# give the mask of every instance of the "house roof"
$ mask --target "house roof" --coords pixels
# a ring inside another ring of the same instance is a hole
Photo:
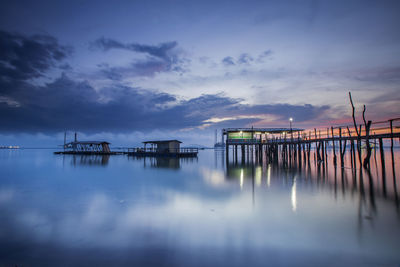
[[[145,141],[141,143],[147,144],[149,143],[152,144],[160,144],[174,142],[182,143],[181,141],[177,140],[157,140],[153,141]]]

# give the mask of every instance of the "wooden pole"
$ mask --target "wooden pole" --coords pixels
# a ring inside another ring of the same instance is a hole
[[[328,157],[327,154],[327,148],[329,144],[329,128],[327,128],[327,137],[326,135],[327,139],[326,137],[325,148],[325,155],[326,161]]]
[[[361,145],[362,147],[361,140],[361,125],[359,125],[359,131],[360,135],[358,135],[357,142],[358,157],[360,166],[362,166],[362,160]]]
[[[354,148],[354,141],[351,139],[352,135],[351,137],[351,132],[348,126],[347,129],[350,140],[350,148],[351,164],[352,169],[354,165],[353,166],[353,162],[354,158],[353,160]]]
[[[333,162],[336,167],[337,162],[336,155],[335,145],[334,134],[334,132],[333,127],[331,127],[332,137],[333,154]]]
[[[390,129],[391,147],[391,153],[392,165],[393,181],[393,185],[397,196],[397,186],[395,170],[395,165],[394,154],[393,147],[394,149],[393,134],[393,120],[389,120],[390,124]]]
[[[379,138],[380,157],[381,159],[382,176],[382,180],[383,192],[384,196],[386,196],[386,176],[385,165],[384,150],[382,138]]]
[[[355,108],[352,99],[351,92],[349,92],[349,97],[352,108],[352,117],[354,126],[357,136],[357,148],[359,161],[360,165],[362,165],[361,152],[361,124],[359,129],[358,130],[357,125],[355,117]]]
[[[238,150],[237,149],[238,145],[235,145],[234,150],[235,148],[234,153],[235,162],[237,163],[238,157]]]
[[[320,143],[318,141],[317,133],[316,128],[314,128],[315,136],[316,154],[317,152],[317,161],[320,161],[321,159],[320,152],[319,154],[320,150]]]
[[[343,160],[342,145],[342,130],[340,126],[339,128],[339,147],[340,157],[341,165],[343,168],[344,164]]]
[[[366,135],[365,133],[366,140],[366,144],[367,154],[364,160],[363,165],[364,167],[369,168],[370,165],[371,149],[369,141],[369,133],[372,122],[370,121],[367,122],[365,118],[365,114],[366,108],[364,104],[363,109],[363,118],[365,129]]]
[[[241,148],[241,160],[243,164],[245,161],[245,147],[242,143]]]

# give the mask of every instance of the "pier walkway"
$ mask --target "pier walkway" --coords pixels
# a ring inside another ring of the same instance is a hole
[[[372,148],[379,146],[382,161],[384,161],[384,143],[389,144],[392,152],[392,161],[394,165],[393,149],[396,138],[400,138],[400,118],[395,118],[384,121],[374,122],[368,121],[363,124],[338,126],[333,126],[322,129],[307,130],[295,128],[231,128],[223,129],[222,133],[226,138],[225,142],[227,159],[229,160],[229,151],[232,147],[232,156],[237,160],[238,148],[240,148],[243,160],[245,154],[254,153],[261,158],[265,156],[271,159],[277,159],[281,157],[284,159],[297,158],[301,159],[302,156],[309,159],[311,150],[315,149],[318,161],[324,162],[326,158],[327,148],[332,148],[334,156],[334,164],[337,164],[336,151],[341,159],[341,164],[343,164],[343,158],[347,147],[349,147],[352,160],[352,165],[356,166],[356,153],[358,156],[358,161],[360,166],[368,167]],[[365,149],[365,153],[361,151]]]

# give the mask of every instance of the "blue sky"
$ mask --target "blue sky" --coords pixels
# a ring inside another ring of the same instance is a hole
[[[188,144],[212,144],[214,129],[225,127],[261,126],[266,127],[287,126],[289,117],[293,117],[295,126],[306,127],[324,126],[349,121],[350,108],[346,94],[351,90],[359,112],[362,104],[366,104],[368,119],[384,119],[399,116],[400,54],[400,2],[394,1],[100,1],[1,1],[0,8],[0,139],[4,144],[17,143],[28,145],[61,143],[63,131],[78,131],[82,138],[106,139],[117,145],[130,145],[149,138],[179,138]]]

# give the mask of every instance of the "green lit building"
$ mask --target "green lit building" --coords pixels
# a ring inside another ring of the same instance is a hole
[[[264,143],[268,140],[279,138],[290,138],[295,135],[297,136],[297,132],[303,131],[303,129],[295,128],[226,128],[222,130],[225,139],[226,145],[251,144],[260,144]]]

